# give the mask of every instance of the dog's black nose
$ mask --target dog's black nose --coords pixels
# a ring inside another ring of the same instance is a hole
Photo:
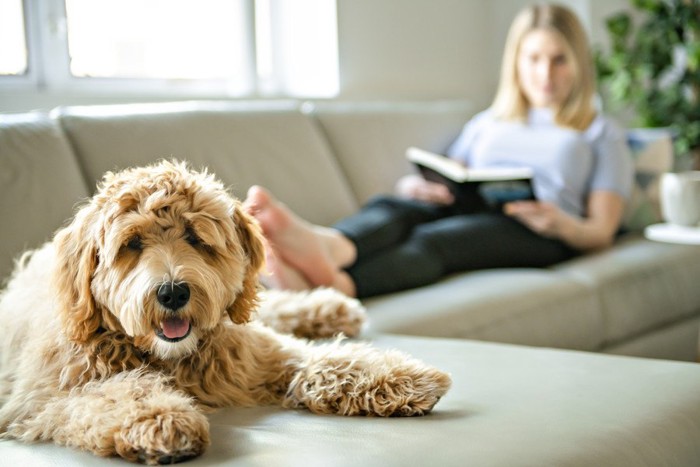
[[[157,292],[157,298],[159,303],[163,306],[174,311],[182,307],[189,301],[190,295],[190,289],[186,283],[180,283],[166,282],[160,286]]]

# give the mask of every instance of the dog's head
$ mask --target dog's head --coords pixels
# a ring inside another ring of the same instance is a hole
[[[54,241],[57,257],[55,280],[64,329],[69,339],[78,343],[86,343],[97,334],[107,331],[120,331],[132,337],[137,346],[162,359],[182,357],[194,351],[199,340],[228,317],[237,324],[247,321],[256,301],[258,283],[257,278],[264,256],[261,234],[255,221],[242,210],[240,205],[211,174],[190,170],[185,163],[163,161],[156,165],[106,174],[95,196],[78,211],[70,224],[57,232]]]

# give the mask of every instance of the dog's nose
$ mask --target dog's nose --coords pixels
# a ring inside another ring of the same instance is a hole
[[[190,289],[186,283],[180,283],[166,282],[160,286],[157,292],[157,298],[159,303],[163,306],[174,311],[182,307],[189,301],[190,295]]]

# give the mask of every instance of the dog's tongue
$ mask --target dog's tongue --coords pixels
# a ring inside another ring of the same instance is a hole
[[[162,331],[165,336],[170,339],[175,339],[180,338],[186,335],[190,327],[189,320],[175,317],[170,317],[161,322]]]

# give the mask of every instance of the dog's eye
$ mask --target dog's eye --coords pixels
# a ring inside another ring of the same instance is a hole
[[[215,250],[209,245],[203,242],[196,234],[192,228],[187,228],[185,232],[185,240],[192,246],[197,249],[210,255],[215,255]]]
[[[197,246],[201,245],[201,241],[197,235],[196,235],[192,229],[188,228],[185,233],[185,238],[188,243],[193,246]]]
[[[127,244],[127,248],[134,251],[141,251],[143,248],[142,241],[139,235],[132,237]]]

